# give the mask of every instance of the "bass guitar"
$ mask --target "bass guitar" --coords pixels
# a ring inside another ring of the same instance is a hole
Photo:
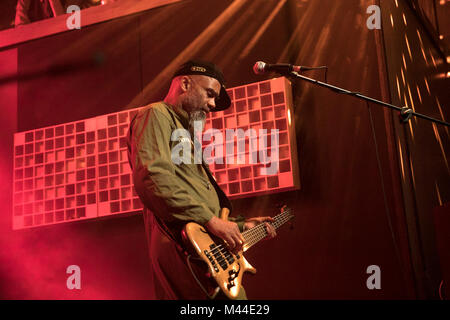
[[[214,298],[220,290],[230,299],[235,299],[238,297],[244,272],[256,273],[256,269],[250,265],[243,255],[244,252],[267,236],[267,233],[264,222],[242,233],[245,240],[241,251],[235,254],[228,250],[226,244],[219,238],[209,234],[204,227],[194,222],[190,222],[185,225],[182,231],[182,235],[189,252],[193,252],[207,264],[210,276],[215,279],[218,285],[212,298]],[[294,216],[289,208],[283,207],[280,214],[273,217],[274,221],[269,223],[277,229],[287,222],[294,218]],[[227,220],[229,212],[227,208],[221,210],[221,219]]]

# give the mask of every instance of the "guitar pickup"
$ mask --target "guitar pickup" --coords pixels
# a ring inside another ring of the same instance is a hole
[[[222,263],[219,265],[221,266],[223,270],[225,270],[229,267],[228,266],[226,262]]]
[[[218,269],[217,264],[218,263],[220,267],[224,270],[228,269],[228,265],[224,258],[220,252],[213,252],[214,258],[212,257],[210,253],[206,250],[204,250],[204,252],[206,256],[211,263],[214,269],[214,271],[219,272],[219,267]],[[210,246],[211,250],[214,250],[215,246],[213,245]],[[217,263],[214,259],[215,258],[217,261]]]
[[[226,258],[229,264],[231,264],[235,261],[233,257],[231,256],[227,256]]]

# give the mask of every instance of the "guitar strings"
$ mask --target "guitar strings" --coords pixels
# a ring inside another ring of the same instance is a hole
[[[248,238],[247,239],[246,243],[250,243],[254,241],[258,241],[267,235],[267,233],[265,229],[263,224],[261,224],[247,231],[249,233],[243,232],[244,238]],[[274,217],[274,223],[270,223],[276,228],[277,228],[283,224],[291,218],[292,217],[287,214],[291,210],[287,210],[282,213]]]
[[[248,247],[250,247],[257,242],[266,236],[267,236],[267,232],[264,225],[261,224],[256,227],[251,229],[251,232],[248,233],[243,236],[246,238],[246,242],[248,245]],[[275,228],[276,229],[287,221],[290,220],[291,217],[287,215],[283,215],[278,217],[278,216],[274,218],[276,220],[272,224]]]
[[[289,210],[291,209],[287,210],[274,217],[275,222],[272,224],[276,224],[278,220],[282,219],[285,217],[291,217],[287,214],[291,211]],[[259,225],[251,229],[244,232],[243,231],[244,238],[247,234],[251,234],[250,235],[255,232],[253,231],[257,231],[264,225],[262,224]]]
[[[263,224],[261,224],[247,231],[253,230],[251,236],[246,243],[250,243],[249,247],[263,238],[267,235],[266,231]],[[220,245],[212,250],[208,251],[208,252],[213,254],[219,263],[233,256],[227,248],[222,245]],[[272,225],[276,228],[282,225],[286,222],[290,220],[291,216],[286,215],[282,217],[280,213],[280,217],[276,216],[275,221]],[[218,254],[221,256],[217,257],[217,255]],[[217,252],[215,251],[220,250]]]
[[[261,224],[243,233],[244,238],[248,238],[246,240],[247,245],[249,242],[251,247],[253,244],[263,238],[267,235],[264,224]],[[287,221],[294,216],[287,215],[289,214],[291,210],[289,209],[274,217],[274,223],[270,223],[276,228],[277,228],[282,225]],[[221,248],[222,246],[223,245],[218,245],[212,252],[216,250],[217,248]]]
[[[263,238],[267,235],[264,225],[259,225],[251,229],[253,233],[246,243],[250,243],[249,247]],[[222,245],[220,245],[208,252],[213,254],[219,263],[233,256],[228,249]],[[283,216],[276,220],[272,225],[277,228],[285,223],[285,222],[289,221],[291,217],[287,216]],[[217,257],[217,255],[218,254],[221,256]],[[277,217],[273,218],[276,219]],[[215,251],[220,250],[217,252]]]
[[[256,243],[267,235],[264,224],[259,224],[253,228],[248,230],[243,233],[244,238],[247,238],[245,243],[249,244],[249,247]],[[218,245],[212,250],[207,252],[213,254],[216,258],[218,262],[230,257],[232,257],[230,252],[226,246],[222,245]],[[289,215],[291,209],[288,209],[278,215],[274,217],[274,223],[271,223],[276,229],[292,218],[293,216]],[[217,258],[216,254],[224,255]],[[226,250],[225,252],[222,250]],[[217,252],[215,251],[220,250]]]
[[[252,242],[256,240],[259,241],[258,237],[264,237],[267,235],[264,224],[261,224],[243,233],[245,239],[246,235],[248,239],[247,239],[246,243],[248,243]],[[293,216],[288,215],[288,214],[291,210],[289,209],[274,217],[274,223],[272,224],[276,229],[287,221]],[[209,251],[209,253],[213,253],[218,249],[220,249],[220,253],[223,253],[221,249],[227,249],[222,246],[224,245],[220,245],[211,251]]]
[[[244,238],[246,238],[246,243],[253,242],[258,235],[259,233],[259,229],[263,229],[261,228],[265,225],[259,225],[243,233]],[[218,245],[213,251],[210,252],[213,252],[217,250],[218,249],[222,248],[222,245]],[[277,218],[276,216],[275,219]]]

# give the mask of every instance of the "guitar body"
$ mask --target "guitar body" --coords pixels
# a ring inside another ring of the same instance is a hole
[[[189,243],[196,253],[208,266],[211,275],[216,281],[223,293],[230,299],[237,299],[241,285],[244,272],[256,273],[256,269],[250,265],[243,255],[242,251],[235,255],[229,251],[223,243],[217,239],[213,239],[203,226],[193,222],[184,225],[183,233],[184,240]]]
[[[242,253],[267,236],[267,232],[265,227],[262,223],[242,233],[243,238],[245,239],[243,249],[236,255],[229,251],[223,241],[217,237],[210,235],[202,225],[192,222],[186,224],[182,231],[182,236],[189,251],[202,259],[207,264],[211,277],[215,279],[219,287],[229,299],[235,299],[238,297],[242,282],[244,272],[256,273],[256,269],[250,265],[244,257]],[[293,218],[291,211],[286,206],[282,208],[282,212],[273,218],[272,226],[276,229]],[[224,220],[228,219],[229,210],[226,207],[221,210],[220,218]]]

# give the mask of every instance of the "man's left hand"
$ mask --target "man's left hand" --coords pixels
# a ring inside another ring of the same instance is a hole
[[[276,232],[274,226],[268,222],[274,222],[273,218],[269,216],[265,216],[267,217],[257,217],[246,219],[245,223],[244,224],[244,230],[247,230],[252,228],[261,223],[264,223],[266,227],[266,230],[268,234],[266,238],[264,239],[270,239],[275,237],[276,236]]]

